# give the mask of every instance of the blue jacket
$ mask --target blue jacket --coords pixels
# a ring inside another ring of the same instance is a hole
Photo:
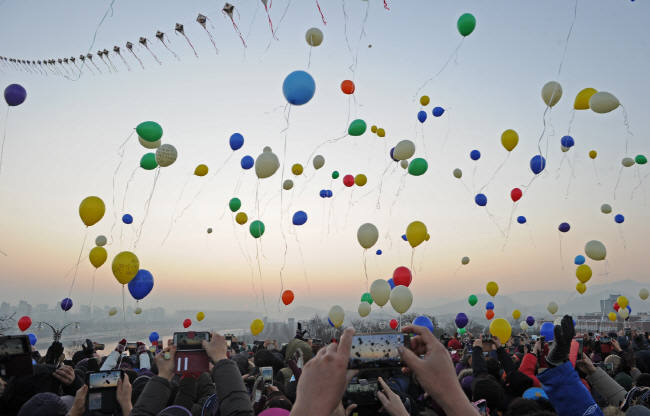
[[[570,362],[567,362],[558,367],[544,371],[537,376],[550,401],[557,411],[558,416],[570,416],[593,415],[603,416],[603,412],[597,405],[589,392],[582,383],[577,373]]]

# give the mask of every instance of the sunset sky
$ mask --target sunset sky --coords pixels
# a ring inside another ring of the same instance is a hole
[[[145,150],[132,135],[121,159],[117,151],[138,124],[151,119],[164,127],[163,142],[176,146],[179,160],[161,171],[135,254],[155,279],[154,291],[139,304],[142,308],[254,310],[264,314],[263,294],[270,317],[287,317],[286,308],[277,309],[282,284],[295,293],[294,306],[328,308],[335,303],[353,311],[373,279],[389,279],[397,266],[414,266],[414,306],[431,306],[440,298],[460,298],[485,291],[486,282],[496,280],[502,294],[539,289],[575,290],[574,260],[588,240],[601,240],[608,249],[607,262],[588,261],[595,274],[587,286],[626,279],[647,280],[647,250],[650,227],[646,190],[637,185],[650,171],[650,165],[626,168],[620,173],[624,156],[650,155],[648,115],[650,43],[650,2],[579,2],[574,24],[574,1],[517,2],[505,1],[387,1],[390,11],[379,1],[318,1],[328,25],[324,25],[315,2],[275,0],[269,12],[279,40],[272,40],[266,12],[259,0],[236,2],[235,22],[249,45],[246,49],[216,1],[116,1],[92,40],[110,1],[6,2],[0,3],[0,55],[30,60],[63,58],[120,46],[131,72],[116,55],[110,57],[119,72],[114,74],[95,56],[95,77],[86,70],[76,82],[55,75],[34,75],[0,66],[2,87],[18,82],[29,92],[25,104],[9,109],[0,184],[0,256],[0,301],[54,304],[69,295],[74,267],[85,239],[84,259],[98,235],[107,235],[109,260],[96,272],[93,303],[120,306],[122,289],[111,273],[110,261],[119,251],[133,249],[133,234],[143,220],[155,173],[137,168]],[[292,108],[287,124],[281,82],[294,70],[306,70],[316,79],[316,95],[307,105]],[[280,194],[282,168],[272,178],[257,180],[254,169],[243,172],[239,162],[244,155],[258,156],[266,145],[272,148],[295,187]],[[305,164],[317,145],[344,135],[349,121],[358,118],[387,130],[385,139],[369,132],[320,147],[326,165],[316,172],[310,162],[300,178],[290,173],[293,163]],[[428,159],[429,170],[422,177],[409,176],[388,158],[388,150],[404,139],[415,141],[417,157]],[[573,110],[574,96],[587,86],[616,95],[624,106],[606,114]],[[540,141],[544,154],[548,143],[547,170],[535,179],[515,208],[508,239],[503,236],[512,212],[511,188],[528,186],[534,176],[528,165]],[[79,202],[93,194],[107,203],[104,219],[86,230],[78,215]],[[79,266],[72,295],[76,307],[89,302],[94,269],[86,258]],[[564,87],[561,101],[546,114],[546,133],[543,138],[545,105],[540,96],[541,86],[555,79]],[[409,222],[425,222],[431,239],[414,250],[400,238]],[[376,245],[365,253],[355,237],[359,225],[373,222],[381,235]],[[461,43],[455,21],[466,11],[477,17],[476,30]],[[136,52],[145,69],[123,48],[127,41],[135,42],[144,35],[162,66],[142,46]],[[239,227],[226,205],[233,196],[239,197],[250,222]],[[519,143],[509,156],[499,140],[505,129],[518,131]],[[320,27],[326,40],[311,51],[303,36],[310,27]],[[342,176],[364,173],[369,179],[364,187],[343,188]],[[257,243],[247,231],[251,220],[262,219],[267,231]],[[217,56],[204,29],[195,20],[199,12],[209,17],[214,27],[207,25],[220,52]],[[417,122],[420,94],[431,97],[425,124]],[[237,131],[245,137],[244,147],[233,154],[227,139]],[[577,144],[565,156],[560,150],[560,138],[569,132]],[[308,213],[308,223],[299,227],[290,226],[292,214],[300,209]],[[357,89],[352,100],[340,91],[340,83],[353,78]],[[163,246],[175,206],[177,215],[205,188],[175,224]],[[156,29],[168,34],[175,57],[155,38]],[[174,35],[174,23],[182,23],[199,59],[183,37]],[[480,188],[489,200],[485,209],[475,205],[473,196]],[[207,164],[211,172],[205,177],[190,176],[198,164]],[[125,212],[134,216],[133,228],[118,221]],[[416,91],[451,59],[445,69],[416,95]],[[567,221],[572,229],[560,237],[557,225]],[[436,105],[447,109],[440,119],[430,115]],[[321,189],[332,189],[333,199],[319,198]],[[605,202],[614,208],[610,216],[599,212]],[[483,156],[475,163],[468,154],[476,148]],[[615,213],[626,216],[620,227],[613,221]],[[464,171],[461,181],[451,175],[456,167]],[[338,181],[330,179],[333,169],[342,173]],[[599,152],[594,162],[587,156],[590,149]],[[524,215],[529,222],[517,225],[516,216]],[[3,130],[7,106],[0,108]],[[360,38],[366,11],[365,36]],[[460,268],[465,255],[471,263]]]

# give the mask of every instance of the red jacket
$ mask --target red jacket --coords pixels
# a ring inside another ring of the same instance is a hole
[[[540,383],[535,374],[535,369],[537,362],[537,358],[535,354],[529,353],[524,355],[524,357],[519,368],[519,371],[530,377],[534,382],[534,387],[540,387]]]

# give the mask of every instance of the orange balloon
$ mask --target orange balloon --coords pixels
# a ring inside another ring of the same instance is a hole
[[[288,305],[292,303],[294,299],[294,295],[292,291],[291,290],[287,290],[283,292],[282,297],[282,302],[286,305]]]
[[[349,95],[354,93],[355,89],[355,84],[350,80],[346,80],[342,82],[341,87],[342,92]]]
[[[492,320],[490,319],[494,318],[494,311],[492,310],[487,310],[486,313],[486,317],[488,320]]]

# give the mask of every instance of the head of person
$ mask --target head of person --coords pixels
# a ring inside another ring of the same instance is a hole
[[[498,380],[500,379],[500,374],[501,366],[499,361],[495,358],[491,357],[487,357],[485,360],[486,365],[488,373]]]
[[[272,351],[265,349],[261,349],[255,353],[254,358],[254,362],[255,366],[259,368],[264,367],[273,367],[274,355]]]
[[[475,379],[472,388],[472,403],[481,400],[481,399],[486,400],[488,409],[493,412],[500,408],[503,400],[504,393],[500,384],[490,377]]]

